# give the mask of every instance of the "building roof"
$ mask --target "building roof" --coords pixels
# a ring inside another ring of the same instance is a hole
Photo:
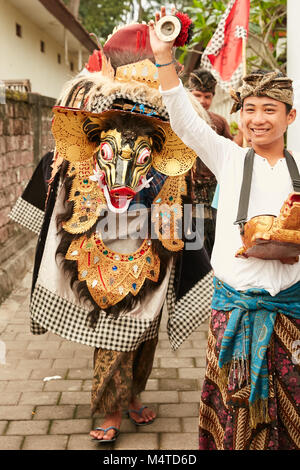
[[[89,34],[89,33],[74,16],[61,0],[10,0],[11,3],[34,23],[61,44],[64,44],[65,39],[64,34],[64,28],[69,32],[68,37],[68,46],[70,50],[78,50],[78,45],[90,52],[97,48],[96,44]]]

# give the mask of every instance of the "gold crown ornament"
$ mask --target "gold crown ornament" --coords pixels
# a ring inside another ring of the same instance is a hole
[[[148,59],[146,59],[141,61],[123,66],[119,66],[116,70],[115,80],[126,82],[130,82],[134,81],[144,83],[150,87],[158,89],[159,87],[158,73],[157,69],[153,63]]]

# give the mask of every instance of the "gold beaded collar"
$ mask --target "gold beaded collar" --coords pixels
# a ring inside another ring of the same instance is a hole
[[[105,309],[120,302],[126,295],[130,293],[136,296],[147,278],[157,283],[160,270],[160,260],[157,254],[153,252],[151,240],[145,239],[138,250],[130,254],[121,254],[110,250],[95,233],[90,239],[84,236],[72,242],[65,257],[68,260],[77,261],[78,265],[78,280],[85,281],[92,297],[101,308]]]

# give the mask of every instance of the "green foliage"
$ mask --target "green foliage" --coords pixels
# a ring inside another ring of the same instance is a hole
[[[247,58],[248,71],[257,66],[264,68],[271,69],[277,68],[285,72],[286,62],[286,58],[284,53],[276,55],[276,47],[281,34],[286,31],[286,8],[287,0],[251,0],[250,7],[249,30],[249,37],[248,44],[253,54]],[[196,44],[201,44],[203,50],[204,50],[215,31],[222,15],[227,7],[228,1],[192,0],[192,5],[187,10],[194,23],[194,36],[191,44],[182,49],[181,62],[185,57],[188,50],[193,50]]]
[[[160,10],[161,6],[166,4],[165,0],[155,0],[151,1],[143,0],[81,0],[79,10],[79,20],[88,31],[96,34],[102,43],[106,40],[107,36],[112,33],[115,26],[123,25],[135,21],[140,22],[144,21],[146,22],[154,18],[155,12]],[[175,4],[176,9],[180,11],[187,11],[187,8],[191,6],[193,0],[178,0]],[[63,0],[67,7],[71,5],[72,0]]]
[[[131,0],[85,0],[80,2],[79,17],[84,27],[89,31],[94,33],[99,37],[101,41],[105,40],[109,34],[111,34],[114,27],[126,23],[126,18],[132,7]]]
[[[156,0],[148,1],[144,0],[143,3],[144,7],[143,8],[143,13],[142,20],[148,22],[149,20],[154,18],[155,12],[160,11],[161,6],[163,6],[168,5],[168,3],[164,0]],[[174,5],[175,7],[178,11],[187,12],[187,11],[191,6],[193,2],[193,0],[178,0],[180,1],[170,2],[169,5],[170,5]],[[167,7],[167,13],[170,12],[171,8],[172,7]]]
[[[133,7],[133,0],[81,0],[79,10],[79,20],[88,31],[96,34],[102,43],[106,39],[109,34],[111,34],[115,26],[126,23],[129,15],[129,18]],[[70,0],[64,0],[64,2],[67,6],[70,5]]]
[[[247,60],[248,70],[258,67],[273,69],[277,68],[285,72],[286,59],[284,50],[277,54],[277,46],[279,42],[280,34],[286,30],[286,6],[287,0],[251,0],[250,7],[249,37],[248,46],[248,56]],[[88,31],[96,34],[102,43],[112,31],[114,27],[133,21],[148,21],[155,16],[155,11],[159,11],[161,6],[166,4],[165,0],[109,0],[81,0],[79,11],[79,20]],[[183,64],[188,52],[200,43],[202,51],[204,50],[216,29],[222,15],[226,9],[229,0],[179,0],[174,2],[176,9],[188,13],[193,20],[194,26],[194,34],[191,44],[181,49],[181,55],[179,59]],[[70,5],[72,0],[64,0],[65,5]]]
[[[238,123],[235,121],[231,121],[230,124],[230,132],[232,136],[238,135],[237,134],[239,130]]]
[[[193,0],[192,5],[186,11],[193,20],[194,26],[194,31],[193,44],[201,42],[205,48],[209,41],[213,33],[217,27],[219,19],[224,12],[226,8],[226,4],[222,1],[198,0]]]

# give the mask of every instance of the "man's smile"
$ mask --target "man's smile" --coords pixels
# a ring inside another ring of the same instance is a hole
[[[255,128],[251,127],[250,129],[256,136],[260,136],[265,134],[266,133],[271,129],[269,128]]]

